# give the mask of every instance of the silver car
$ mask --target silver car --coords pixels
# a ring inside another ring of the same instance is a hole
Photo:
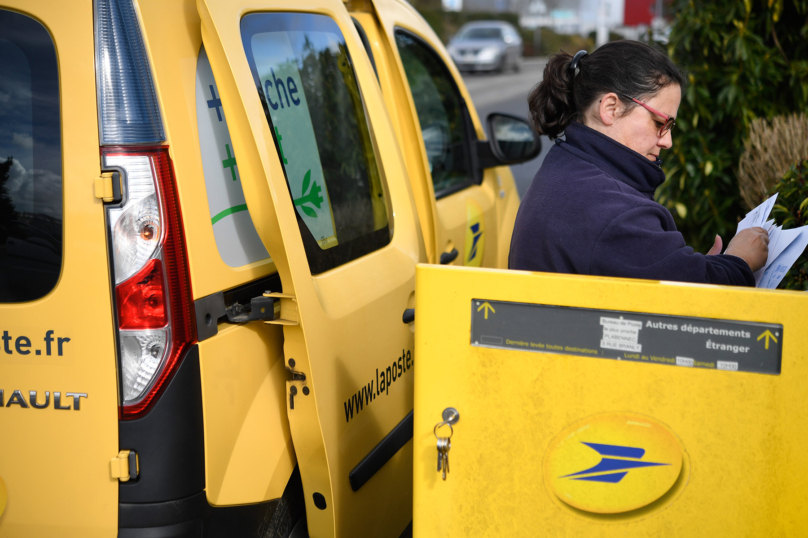
[[[496,71],[500,72],[512,69],[518,71],[521,67],[523,52],[523,45],[521,37],[515,28],[510,23],[499,21],[478,21],[465,24],[450,42],[447,48],[460,71]]]

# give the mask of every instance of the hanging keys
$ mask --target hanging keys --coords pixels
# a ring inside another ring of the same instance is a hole
[[[456,423],[459,419],[459,413],[453,408],[446,408],[442,415],[443,421],[435,425],[433,432],[437,440],[437,471],[442,474],[442,479],[445,480],[449,471],[448,453],[451,447],[451,438],[453,434],[453,429],[452,425]],[[443,437],[438,435],[438,430],[445,426],[449,428],[449,437]]]
[[[437,472],[441,472],[443,465],[443,442],[445,438],[437,438]]]
[[[443,458],[443,474],[442,476],[443,480],[446,480],[446,477],[449,472],[449,464],[448,453],[451,447],[451,443],[449,438],[445,438],[442,454]]]
[[[437,448],[438,454],[437,471],[442,473],[443,480],[446,480],[447,473],[449,472],[448,456],[448,452],[451,447],[450,437],[437,437]]]

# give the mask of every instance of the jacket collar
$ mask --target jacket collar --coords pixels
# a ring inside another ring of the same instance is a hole
[[[654,163],[633,150],[605,135],[578,122],[572,122],[565,130],[565,141],[556,141],[562,148],[588,161],[617,179],[641,192],[649,194],[652,199],[654,191],[665,181],[665,175],[661,168],[661,161],[658,157]]]

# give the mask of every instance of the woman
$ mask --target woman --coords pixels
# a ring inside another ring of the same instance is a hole
[[[563,52],[550,58],[542,81],[529,95],[530,112],[536,130],[552,139],[564,135],[549,152],[520,205],[511,244],[509,267],[513,269],[722,284],[754,286],[753,272],[764,266],[768,251],[768,234],[761,228],[746,229],[734,237],[723,256],[721,237],[706,256],[687,247],[668,210],[654,201],[654,192],[666,179],[660,165],[659,151],[672,147],[672,130],[686,80],[682,73],[664,54],[641,42],[619,41],[602,46],[589,56],[583,50],[573,57]]]

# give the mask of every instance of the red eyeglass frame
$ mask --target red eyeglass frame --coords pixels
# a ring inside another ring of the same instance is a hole
[[[645,103],[637,99],[626,96],[628,98],[643,107],[647,110],[653,114],[657,115],[665,119],[663,126],[659,128],[658,135],[660,138],[662,137],[675,126],[675,118],[661,112],[651,107]]]

